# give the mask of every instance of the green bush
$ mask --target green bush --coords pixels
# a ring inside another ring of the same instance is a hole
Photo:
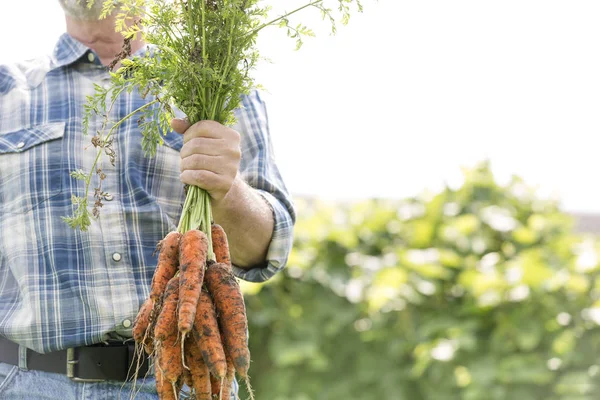
[[[536,197],[536,193],[516,177],[506,185],[497,184],[487,162],[465,171],[463,187],[400,201],[372,200],[346,204],[299,201],[295,246],[286,270],[265,284],[242,283],[247,302],[252,357],[251,380],[258,400],[382,400],[530,400],[594,400],[600,398],[600,314],[599,245],[595,238],[573,234],[569,217],[553,202]]]

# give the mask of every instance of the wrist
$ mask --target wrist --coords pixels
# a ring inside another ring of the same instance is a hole
[[[241,198],[244,194],[248,187],[238,173],[231,184],[231,186],[227,192],[223,196],[219,198],[212,197],[211,200],[213,215],[215,221],[220,220],[219,216],[224,214],[233,208],[235,204],[237,199]]]

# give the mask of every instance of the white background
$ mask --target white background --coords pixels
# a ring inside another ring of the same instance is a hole
[[[378,0],[363,0],[366,12],[357,15],[332,38],[323,30],[327,27],[314,12],[304,14],[299,20],[319,32],[298,53],[283,31],[274,27],[262,33],[260,48],[274,63],[260,65],[256,80],[270,90],[266,97],[278,164],[292,194],[332,198],[404,197],[437,187],[445,181],[456,183],[462,166],[469,166],[487,157],[502,180],[514,172],[541,189],[541,195],[554,194],[560,198],[565,210],[600,212],[598,137],[600,122],[600,3],[596,0],[563,1],[543,0]],[[0,0],[0,63],[19,60],[50,51],[58,35],[64,30],[63,16],[57,0]],[[285,0],[290,9],[302,0]]]

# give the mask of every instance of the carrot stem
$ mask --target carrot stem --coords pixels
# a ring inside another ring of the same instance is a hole
[[[208,250],[207,259],[215,260],[213,249],[211,229],[212,219],[212,207],[209,193],[205,190],[196,186],[190,186],[188,190],[177,230],[182,233],[195,229],[199,230],[206,234],[208,241]]]

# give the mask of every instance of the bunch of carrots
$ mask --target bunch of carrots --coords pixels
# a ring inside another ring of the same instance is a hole
[[[212,223],[211,227],[212,245],[216,262],[207,257],[209,249],[209,239],[201,230],[190,230],[182,234],[176,231],[170,232],[159,244],[158,262],[153,278],[149,296],[143,304],[134,322],[133,336],[138,347],[154,358],[154,368],[159,399],[177,399],[184,383],[192,389],[192,398],[199,400],[228,399],[236,371],[249,388],[248,372],[250,359],[247,337],[247,323],[244,299],[237,281],[232,271],[227,236],[220,225]]]

